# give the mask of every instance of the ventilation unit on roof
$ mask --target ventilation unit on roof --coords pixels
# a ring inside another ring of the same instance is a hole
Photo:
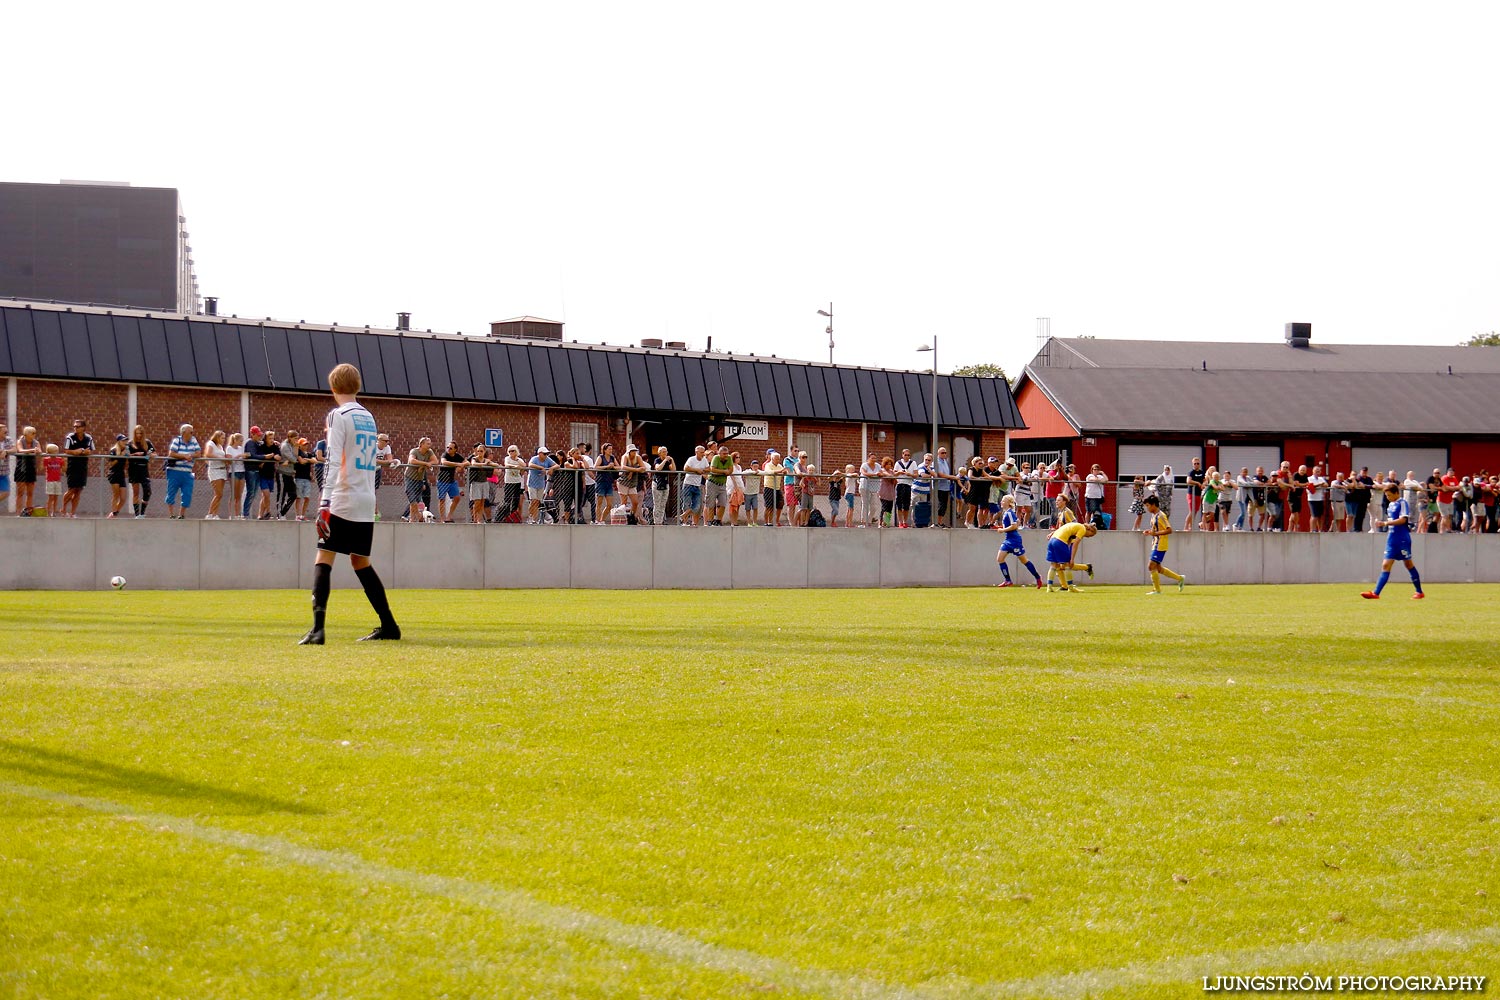
[[[1285,339],[1288,345],[1294,348],[1306,349],[1310,346],[1311,334],[1311,324],[1306,322],[1291,322],[1285,324]]]
[[[643,338],[640,342],[640,347],[648,349],[661,349],[663,346],[663,340],[660,338]]]
[[[210,296],[204,298],[204,312],[208,317],[217,316],[218,298]]]
[[[490,324],[490,336],[498,338],[509,338],[559,341],[563,339],[563,323],[531,316],[523,316],[501,321],[495,321]]]
[[[666,341],[663,346],[669,350],[683,351],[687,350],[687,343],[680,341]]]
[[[410,318],[411,314],[408,312],[398,312],[397,319],[396,329],[403,332],[410,331]]]

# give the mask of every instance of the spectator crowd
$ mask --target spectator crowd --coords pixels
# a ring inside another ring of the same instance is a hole
[[[519,446],[462,448],[451,439],[442,448],[425,436],[401,456],[384,433],[377,442],[377,488],[400,489],[403,522],[574,523],[945,528],[996,528],[1007,496],[1022,525],[1049,528],[1075,519],[1114,527],[1105,503],[1115,490],[1127,491],[1125,509],[1139,531],[1149,496],[1170,519],[1177,505],[1182,530],[1274,532],[1375,532],[1369,509],[1388,481],[1397,483],[1415,516],[1417,532],[1495,532],[1500,498],[1500,474],[1434,469],[1429,475],[1338,471],[1326,476],[1322,465],[1220,471],[1197,460],[1180,480],[1168,466],[1158,476],[1114,483],[1096,463],[1085,473],[1061,460],[1037,464],[992,456],[955,464],[942,446],[935,453],[868,456],[860,463],[820,470],[803,450],[748,452],[748,442],[708,440],[679,461],[663,445],[648,456],[631,443],[618,455],[613,445],[583,442],[555,451],[541,444],[527,455]],[[0,504],[13,492],[18,514],[42,507],[48,516],[75,517],[91,478],[101,477],[109,489],[106,517],[146,517],[156,481],[163,481],[167,517],[184,520],[194,505],[200,479],[207,479],[206,519],[308,520],[313,494],[321,489],[327,455],[326,438],[252,427],[248,436],[216,430],[201,438],[193,424],[182,424],[161,450],[139,425],[100,443],[80,418],[61,442],[43,442],[31,425],[13,439],[0,424]]]

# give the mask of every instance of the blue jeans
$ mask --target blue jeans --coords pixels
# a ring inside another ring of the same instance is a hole
[[[682,505],[685,511],[696,513],[700,512],[702,508],[702,487],[697,485],[684,485],[682,493]]]
[[[1248,509],[1248,502],[1245,500],[1238,501],[1239,512],[1235,527],[1236,530],[1243,530]]]
[[[260,487],[260,483],[258,474],[252,472],[237,474],[245,483],[244,495],[242,509],[242,516],[248,518],[254,506]]]

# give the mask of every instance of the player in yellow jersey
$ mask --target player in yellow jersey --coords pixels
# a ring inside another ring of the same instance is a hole
[[[1168,546],[1168,537],[1173,531],[1168,516],[1160,510],[1159,500],[1154,496],[1149,496],[1144,499],[1149,526],[1141,532],[1155,540],[1148,564],[1148,568],[1152,583],[1152,588],[1148,593],[1153,595],[1161,593],[1159,575],[1165,575],[1177,581],[1179,593],[1185,586],[1185,577],[1167,568],[1163,562]]]
[[[1095,536],[1098,529],[1094,523],[1080,523],[1075,521],[1063,525],[1053,532],[1049,539],[1046,558],[1049,564],[1047,589],[1051,593],[1054,574],[1059,580],[1063,591],[1079,591],[1072,583],[1071,571],[1082,570],[1093,576],[1092,564],[1076,563],[1077,549],[1083,538]]]

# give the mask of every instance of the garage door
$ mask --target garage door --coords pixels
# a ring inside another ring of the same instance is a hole
[[[1237,475],[1242,468],[1248,469],[1253,473],[1257,467],[1264,467],[1269,473],[1278,469],[1282,460],[1282,451],[1278,445],[1236,445],[1234,446],[1221,446],[1219,452],[1218,467],[1222,473]]]
[[[1177,481],[1182,484],[1194,458],[1202,459],[1202,448],[1194,445],[1120,445],[1118,449],[1119,479],[1127,482],[1137,475],[1145,476],[1149,480],[1161,474],[1164,466],[1170,466]],[[1116,491],[1115,525],[1129,528],[1135,516],[1129,512],[1131,490],[1126,487]]]
[[[1354,470],[1367,466],[1373,474],[1394,470],[1398,476],[1404,478],[1408,471],[1414,471],[1419,479],[1425,479],[1434,468],[1446,470],[1448,463],[1448,454],[1446,448],[1394,447],[1369,447],[1355,446],[1352,451]]]

